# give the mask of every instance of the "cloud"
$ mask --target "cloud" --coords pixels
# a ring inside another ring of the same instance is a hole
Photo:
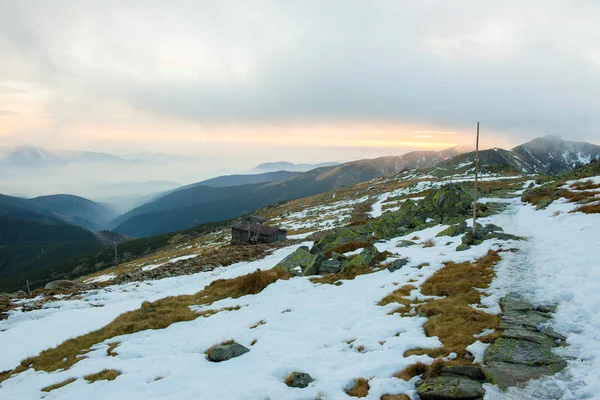
[[[5,2],[0,20],[0,58],[9,61],[0,66],[0,87],[25,81],[38,92],[55,131],[64,131],[84,121],[95,123],[161,119],[211,128],[233,124],[249,126],[325,123],[346,125],[367,122],[458,131],[471,130],[478,119],[484,128],[515,143],[543,134],[557,134],[570,139],[597,140],[600,110],[600,27],[594,19],[600,12],[598,2],[540,1],[507,1],[499,3],[468,1],[343,1],[264,2],[221,2],[195,1],[74,2],[60,6],[45,1]],[[429,140],[423,132],[418,140]]]

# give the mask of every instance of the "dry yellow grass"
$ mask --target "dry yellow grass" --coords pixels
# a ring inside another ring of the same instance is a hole
[[[370,242],[347,242],[349,243],[344,243],[324,252],[324,255],[328,258],[330,258],[332,253],[335,252],[341,254],[357,250],[361,248],[366,248],[371,246],[373,244]]]
[[[370,386],[367,380],[363,378],[358,378],[354,383],[353,387],[347,390],[346,392],[348,395],[352,397],[356,397],[360,398],[367,397],[370,389]]]
[[[581,206],[577,208],[570,212],[582,212],[588,214],[593,214],[600,213],[600,203],[596,203],[598,204],[590,204]]]
[[[266,321],[265,320],[261,320],[259,321],[255,324],[251,326],[250,325],[250,329],[254,329],[262,325],[266,324]]]
[[[204,354],[209,355],[210,352],[218,346],[222,346],[229,345],[236,343],[234,340],[227,340],[213,345],[205,350],[204,353]]]
[[[116,347],[121,343],[119,342],[108,343],[107,355],[114,357],[118,355],[118,353],[114,351]]]
[[[440,299],[430,299],[417,306],[416,310],[418,314],[429,318],[423,327],[427,336],[437,336],[444,346],[436,349],[417,349],[406,352],[405,356],[416,354],[426,354],[434,358],[447,355],[453,352],[457,354],[459,359],[465,359],[468,354],[466,347],[474,342],[473,335],[478,334],[486,329],[498,329],[500,317],[473,309],[470,304],[481,304],[481,293],[477,290],[488,288],[494,276],[494,267],[500,259],[498,253],[490,250],[487,255],[471,263],[467,262],[458,264],[450,262],[424,282],[421,288],[421,294],[428,296],[444,296]],[[493,336],[485,339],[492,340]]]
[[[421,244],[423,248],[427,248],[434,247],[435,245],[435,243],[433,239],[428,239],[424,241]]]
[[[380,270],[380,268],[358,267],[350,270],[318,277],[309,278],[310,281],[314,283],[329,284],[334,284],[341,280],[351,280],[358,276],[371,273],[376,272]]]
[[[411,400],[411,399],[408,395],[404,394],[390,395],[392,394],[386,394],[382,396],[381,396],[380,400]]]
[[[177,322],[189,321],[199,317],[198,313],[190,310],[189,306],[196,305],[208,305],[225,298],[237,298],[245,295],[256,294],[272,283],[280,279],[289,279],[289,273],[279,270],[258,271],[235,278],[215,281],[200,292],[194,295],[188,295],[168,297],[152,302],[144,302],[139,309],[122,314],[109,324],[100,329],[66,341],[56,347],[43,351],[37,356],[28,358],[22,361],[20,366],[4,376],[0,376],[0,381],[6,379],[11,375],[24,371],[30,368],[50,372],[60,369],[67,369],[82,359],[76,357],[96,344],[117,336],[134,333],[150,329],[163,329]]]
[[[289,373],[291,374],[287,375],[284,381],[285,384],[289,387],[291,387],[294,381],[294,375],[293,373]]]
[[[95,374],[91,374],[84,376],[84,379],[91,383],[102,380],[106,380],[111,381],[115,380],[121,373],[120,371],[112,369],[105,369]]]
[[[76,379],[75,378],[71,378],[62,382],[52,385],[46,387],[41,390],[44,392],[50,392],[54,390],[59,389],[71,383],[76,381]]]
[[[206,318],[224,311],[236,311],[242,308],[240,306],[236,306],[234,307],[226,307],[218,309],[214,309],[202,311],[197,313],[198,315]]]

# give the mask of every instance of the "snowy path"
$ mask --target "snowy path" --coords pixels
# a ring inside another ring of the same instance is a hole
[[[497,268],[497,276],[490,289],[491,297],[487,300],[495,302],[506,293],[518,292],[535,304],[559,303],[559,308],[554,315],[553,328],[567,337],[568,346],[556,352],[570,359],[568,369],[559,374],[530,383],[526,389],[512,389],[507,393],[499,392],[497,388],[488,385],[486,399],[491,400],[510,399],[600,399],[600,327],[600,262],[598,258],[600,251],[600,215],[568,214],[576,206],[559,201],[552,204],[548,209],[536,211],[533,206],[521,204],[517,198],[509,208],[498,220],[506,231],[527,237],[528,241],[519,243],[517,253],[503,253],[503,259]]]

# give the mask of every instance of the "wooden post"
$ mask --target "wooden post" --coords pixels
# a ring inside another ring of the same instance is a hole
[[[477,122],[476,148],[475,169],[474,197],[473,212],[473,225],[472,229],[473,239],[475,239],[476,233],[476,215],[477,211],[478,189],[478,176],[479,158],[478,154],[479,144],[479,122]]]
[[[30,284],[29,285],[29,280],[26,280],[26,283],[28,295],[31,295]]]

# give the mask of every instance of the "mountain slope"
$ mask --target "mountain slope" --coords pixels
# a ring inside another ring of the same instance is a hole
[[[586,164],[595,159],[600,159],[600,146],[585,142],[579,142],[565,141],[555,135],[538,138],[509,150],[495,148],[479,152],[480,166],[485,167],[491,166],[508,168],[518,172],[555,175],[572,169],[579,164]],[[437,167],[451,169],[472,168],[475,160],[475,151],[456,156],[439,164]]]
[[[236,186],[261,183],[283,181],[299,174],[301,172],[297,172],[282,170],[270,172],[259,174],[242,174],[221,176],[181,187],[174,190],[176,191],[198,186],[223,187]]]
[[[296,199],[326,192],[333,189],[352,185],[386,175],[393,175],[405,170],[431,166],[456,153],[459,149],[450,149],[442,152],[429,151],[409,153],[399,156],[355,161],[332,167],[318,168],[295,176],[282,182],[273,182],[262,184],[215,188],[204,186],[197,186],[176,191],[138,208],[118,218],[109,225],[117,231],[136,237],[155,235],[191,227],[202,223],[229,219],[278,202]]]
[[[260,164],[253,169],[254,172],[262,173],[267,172],[275,172],[285,170],[285,171],[302,172],[306,172],[318,168],[335,166],[341,164],[337,162],[327,162],[316,164],[295,164],[290,162],[282,161],[277,162],[269,162]]]
[[[68,223],[82,227],[89,230],[96,231],[101,229],[117,216],[117,212],[109,206],[101,203],[97,203],[79,196],[61,194],[57,195],[42,196],[29,200],[29,202],[37,205],[53,213]]]

